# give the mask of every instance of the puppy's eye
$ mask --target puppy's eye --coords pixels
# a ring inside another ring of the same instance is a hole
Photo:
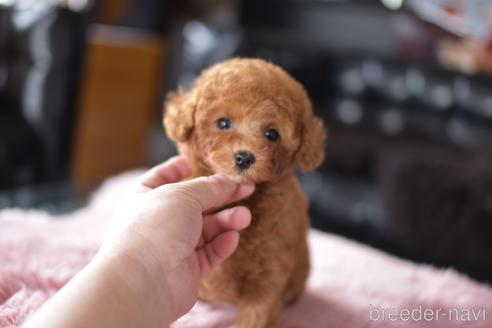
[[[265,136],[268,140],[272,141],[276,141],[279,137],[279,133],[274,129],[269,129],[265,132]]]
[[[219,129],[223,130],[230,129],[231,125],[231,120],[228,118],[221,118],[217,120],[217,125]]]

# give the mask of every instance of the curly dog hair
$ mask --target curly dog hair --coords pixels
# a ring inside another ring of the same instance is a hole
[[[199,292],[200,299],[212,302],[239,304],[238,327],[275,327],[279,325],[283,305],[294,302],[302,293],[309,271],[309,258],[306,235],[309,226],[308,201],[293,174],[295,170],[306,171],[316,169],[324,159],[325,128],[321,120],[313,114],[312,105],[303,87],[279,67],[259,59],[244,59],[234,58],[218,64],[202,72],[188,92],[178,91],[170,95],[165,105],[164,126],[168,136],[176,142],[179,151],[188,159],[194,177],[222,173],[241,183],[256,183],[255,194],[240,203],[252,211],[252,224],[241,233],[240,243],[235,253],[202,280]]]

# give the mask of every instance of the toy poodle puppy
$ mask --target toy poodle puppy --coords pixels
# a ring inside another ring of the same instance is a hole
[[[279,326],[283,304],[292,303],[302,294],[309,271],[309,257],[306,236],[309,224],[308,202],[293,172],[313,170],[321,164],[324,158],[325,130],[322,121],[313,114],[312,106],[304,88],[281,68],[263,60],[235,58],[222,62],[202,72],[188,92],[179,91],[170,95],[165,105],[164,126],[168,136],[176,142],[178,149],[188,160],[194,177],[222,173],[241,183],[256,183],[255,193],[240,204],[248,207],[253,215],[251,225],[243,231],[236,252],[203,279],[200,286],[199,297],[204,300],[217,303],[233,303],[239,306],[237,327],[275,327]]]

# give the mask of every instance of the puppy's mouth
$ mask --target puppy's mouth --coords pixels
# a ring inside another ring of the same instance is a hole
[[[259,182],[256,178],[254,173],[250,170],[235,169],[231,170],[219,168],[215,168],[217,169],[213,169],[214,173],[218,173],[222,174],[226,176],[230,179],[237,183],[243,184],[246,183],[251,183],[255,184]]]
[[[236,152],[233,157],[233,161],[226,163],[229,165],[221,165],[218,163],[213,163],[211,166],[214,172],[224,174],[232,180],[238,183],[256,183],[259,181],[256,181],[255,166],[256,159],[252,153],[246,152]],[[220,164],[226,164],[225,162]]]

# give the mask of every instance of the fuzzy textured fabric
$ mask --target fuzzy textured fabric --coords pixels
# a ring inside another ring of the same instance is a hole
[[[400,327],[418,327],[446,328],[461,327],[484,328],[492,326],[492,307],[492,289],[485,285],[476,283],[451,270],[440,270],[398,259],[363,245],[333,235],[312,231],[309,236],[312,266],[306,292],[298,302],[284,311],[282,324],[284,328],[310,327],[364,328],[369,327],[393,328]],[[112,210],[137,176],[135,172],[110,179],[95,193],[89,205],[71,214],[55,218],[38,211],[0,210],[0,327],[17,327],[24,321],[27,315],[38,308],[83,267],[96,252],[104,235]],[[232,305],[214,306],[198,302],[191,312],[173,324],[172,328],[199,327],[233,327],[237,309]],[[383,320],[375,321],[378,311],[381,318],[382,308],[409,309],[419,319],[419,308],[421,312],[420,320],[402,320],[391,321],[388,316]],[[423,314],[426,309],[434,310],[433,321],[426,322]],[[441,308],[440,316],[434,315]],[[476,321],[471,310],[477,315]],[[374,308],[370,314],[370,305]],[[456,313],[460,319],[456,321]]]

